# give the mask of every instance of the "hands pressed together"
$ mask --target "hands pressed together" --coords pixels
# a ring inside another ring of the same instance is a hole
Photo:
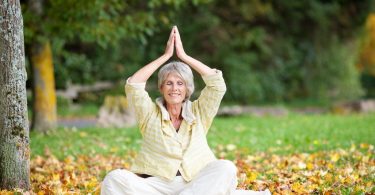
[[[215,74],[217,72],[213,69],[212,69],[206,65],[195,59],[185,53],[179,32],[177,27],[175,25],[171,31],[164,54],[158,58],[143,67],[135,73],[129,78],[129,82],[137,83],[141,83],[146,82],[151,75],[170,58],[173,56],[174,50],[176,51],[176,54],[179,59],[184,62],[200,74],[205,75]]]
[[[169,37],[164,55],[165,55],[169,58],[173,56],[174,50],[175,48],[177,57],[184,61],[185,58],[186,60],[187,55],[184,50],[180,35],[178,30],[177,26],[173,26]]]

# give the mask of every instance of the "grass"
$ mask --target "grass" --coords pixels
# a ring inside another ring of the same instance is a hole
[[[57,114],[62,117],[88,117],[95,116],[98,114],[99,110],[99,106],[95,104],[91,103],[92,104],[89,103],[82,105],[75,105],[63,106],[59,106],[57,110]]]
[[[57,111],[57,115],[60,117],[66,118],[79,117],[84,117],[82,118],[89,117],[95,117],[98,113],[100,108],[99,107],[99,106],[93,103],[87,103],[83,104],[66,105],[58,106]],[[29,119],[33,118],[32,117],[32,110],[31,105],[29,102],[28,115]]]
[[[214,148],[231,147],[235,146],[237,149],[252,153],[264,151],[282,154],[287,154],[303,152],[310,152],[335,149],[340,148],[350,148],[352,144],[357,145],[363,143],[375,145],[375,113],[370,114],[334,115],[331,114],[315,115],[290,114],[286,116],[269,116],[263,117],[245,116],[229,118],[216,118],[208,135],[209,144]],[[31,142],[32,158],[38,155],[42,155],[49,152],[61,159],[69,155],[77,156],[83,154],[87,155],[94,154],[116,155],[121,156],[125,155],[128,151],[135,151],[139,149],[140,135],[136,127],[130,128],[115,129],[113,128],[61,128],[55,131],[45,134],[31,133]]]
[[[209,136],[210,143],[214,146],[221,144],[232,144],[236,145],[240,148],[245,148],[252,152],[271,150],[280,153],[312,152],[322,150],[328,150],[338,148],[347,148],[354,144],[366,143],[375,145],[375,114],[359,115],[348,115],[342,116],[329,114],[319,115],[311,115],[291,114],[291,115],[279,117],[243,117],[223,119],[217,120]]]
[[[375,113],[369,114],[335,115],[330,114],[314,115],[298,114],[292,113],[286,116],[267,116],[263,117],[247,116],[228,118],[216,118],[208,135],[209,143],[218,157],[233,160],[238,168],[239,180],[238,188],[242,189],[261,190],[268,188],[273,194],[375,194],[374,177]],[[100,190],[100,183],[109,171],[119,168],[128,168],[133,160],[135,152],[139,149],[141,136],[136,127],[115,129],[111,128],[61,128],[46,134],[31,133],[31,180],[34,193],[53,193],[98,194]]]

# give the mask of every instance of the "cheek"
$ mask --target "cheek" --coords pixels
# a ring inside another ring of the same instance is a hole
[[[169,90],[169,86],[167,85],[165,85],[161,87],[160,91],[163,92],[167,92]]]
[[[187,88],[185,87],[182,91],[185,96],[186,96],[187,92]]]

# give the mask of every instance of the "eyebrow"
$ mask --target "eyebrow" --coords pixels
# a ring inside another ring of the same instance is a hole
[[[170,80],[165,80],[164,83],[169,82],[174,82]],[[178,80],[175,82],[180,82],[185,83],[183,80]]]

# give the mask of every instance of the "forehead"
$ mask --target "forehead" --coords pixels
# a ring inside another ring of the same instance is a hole
[[[172,72],[168,74],[167,74],[164,81],[184,81],[182,77],[177,73],[176,72]]]

